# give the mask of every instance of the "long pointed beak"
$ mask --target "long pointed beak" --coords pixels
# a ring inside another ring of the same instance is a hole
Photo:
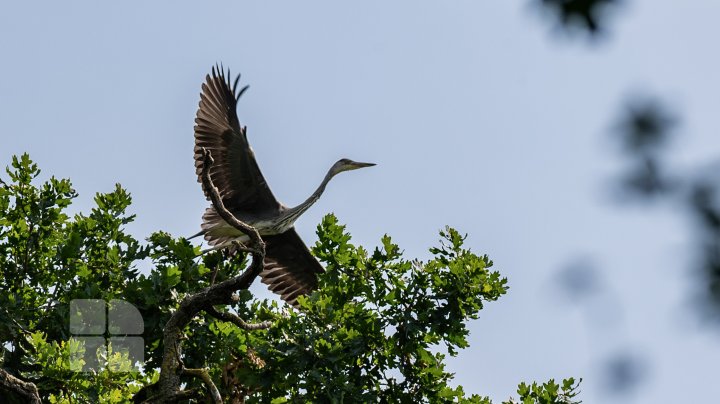
[[[352,167],[357,169],[360,168],[375,166],[377,164],[373,163],[355,162],[353,162],[354,167]]]

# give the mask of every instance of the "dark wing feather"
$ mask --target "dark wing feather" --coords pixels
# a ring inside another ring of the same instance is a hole
[[[202,87],[201,99],[195,121],[195,138],[194,157],[198,181],[202,183],[200,176],[202,171],[203,157],[202,148],[209,150],[214,160],[210,175],[226,207],[234,213],[246,212],[253,213],[276,212],[280,210],[280,205],[273,195],[260,171],[246,137],[246,127],[240,127],[236,111],[237,100],[247,87],[237,91],[237,78],[234,85],[220,68],[212,68],[212,75],[208,75]],[[208,192],[203,187],[204,191],[209,200]]]
[[[260,275],[262,283],[267,284],[272,292],[280,295],[282,299],[292,305],[296,305],[298,296],[308,294],[317,288],[318,281],[316,276],[324,271],[323,267],[310,252],[293,227],[292,228],[282,234],[263,236],[266,247],[266,254],[264,262],[264,268]]]

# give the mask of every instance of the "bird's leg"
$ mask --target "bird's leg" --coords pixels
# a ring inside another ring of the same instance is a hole
[[[254,249],[248,247],[239,240],[232,240],[231,242],[222,244],[222,245],[203,251],[202,253],[204,253],[217,250],[221,250],[221,253],[227,258],[231,257],[234,253],[238,252],[251,253],[257,253]],[[211,281],[210,285],[214,285],[219,268],[220,267],[216,267],[213,272],[211,276]]]
[[[238,240],[234,240],[233,239],[232,244],[235,248],[237,251],[248,252],[252,252],[252,250],[247,247],[241,242]]]
[[[238,251],[252,254],[258,251],[254,249],[249,247],[237,240],[233,240],[202,250],[198,256],[203,255],[207,253],[220,250],[224,250],[231,246],[235,247],[235,251]]]

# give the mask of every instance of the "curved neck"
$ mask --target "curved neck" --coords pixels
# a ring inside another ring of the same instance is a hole
[[[313,205],[321,196],[330,180],[334,177],[334,173],[333,173],[331,168],[327,173],[321,183],[311,196],[307,198],[304,202],[294,207],[288,209],[284,212],[283,216],[287,218],[291,219],[292,222],[303,213]]]

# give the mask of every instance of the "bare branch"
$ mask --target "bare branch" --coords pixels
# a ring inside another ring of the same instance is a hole
[[[167,402],[176,403],[183,400],[196,399],[202,398],[201,392],[199,388],[189,388],[191,389],[180,390],[174,393],[170,397],[162,398]],[[140,390],[133,399],[133,403],[146,404],[154,403],[160,401],[160,395],[155,395],[150,397],[146,399],[139,396],[143,390]]]
[[[199,378],[205,383],[207,387],[211,394],[214,404],[222,404],[223,402],[222,398],[217,388],[212,380],[208,371],[208,369],[183,369],[183,373],[189,375]]]
[[[268,328],[273,324],[269,321],[265,321],[258,323],[249,323],[245,321],[241,318],[235,314],[231,312],[220,312],[216,310],[213,306],[209,306],[203,309],[212,316],[223,321],[230,322],[236,325],[242,329],[250,331],[264,329]]]
[[[210,176],[210,169],[213,163],[212,157],[209,151],[203,150],[204,162],[201,176],[204,187],[208,192],[216,212],[229,224],[250,238],[252,261],[248,268],[239,275],[219,283],[214,284],[184,298],[165,326],[163,332],[163,359],[159,381],[155,390],[157,394],[147,401],[154,403],[171,403],[180,391],[181,377],[184,367],[181,362],[183,330],[201,310],[217,305],[227,305],[233,303],[233,296],[236,291],[243,289],[247,289],[262,271],[265,254],[265,246],[256,229],[244,223],[235,217],[224,205],[218,190],[214,185]]]
[[[260,245],[264,246],[259,234],[255,228],[244,223],[238,219],[230,212],[226,209],[224,205],[218,190],[214,185],[209,174],[210,169],[214,161],[209,151],[203,148],[203,157],[204,155],[203,169],[201,174],[203,185],[208,192],[213,205],[220,216],[229,224],[248,236],[255,248]]]
[[[32,333],[19,323],[7,309],[0,307],[5,313],[5,317],[10,320],[21,333],[26,336],[26,337],[31,335]]]
[[[24,402],[31,404],[40,404],[41,401],[38,390],[34,383],[24,381],[12,375],[3,369],[0,368],[0,391],[4,391],[17,394],[25,400]]]

